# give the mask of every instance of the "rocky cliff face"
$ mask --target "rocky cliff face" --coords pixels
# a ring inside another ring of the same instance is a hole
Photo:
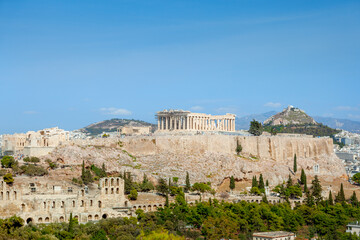
[[[317,123],[314,119],[309,116],[302,110],[298,108],[296,108],[292,106],[289,106],[282,111],[283,112],[278,113],[264,121],[264,125],[269,125],[274,126],[278,125],[299,124],[299,125],[304,124],[317,124]]]
[[[252,176],[261,174],[273,185],[283,182],[291,172],[294,154],[297,154],[298,169],[304,168],[308,176],[318,175],[323,179],[330,180],[345,176],[345,171],[341,161],[333,154],[331,138],[269,137],[249,137],[214,135],[199,135],[197,136],[167,136],[145,137],[134,137],[124,138],[121,143],[116,140],[104,139],[93,142],[79,141],[68,146],[59,146],[48,158],[59,159],[66,164],[81,164],[84,159],[86,164],[96,164],[100,166],[105,163],[108,171],[116,172],[131,171],[141,179],[144,173],[154,180],[159,177],[180,177],[180,182],[184,182],[186,173],[189,172],[192,182],[199,181],[210,181],[216,185],[221,183],[227,177],[234,176],[239,180],[250,180]],[[235,152],[237,144],[241,144],[243,148],[241,156],[237,156]],[[319,173],[314,170],[315,165],[319,166]]]

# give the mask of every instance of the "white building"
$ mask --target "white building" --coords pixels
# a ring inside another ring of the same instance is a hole
[[[268,239],[275,240],[295,240],[296,235],[294,233],[282,231],[276,231],[274,232],[261,232],[253,233],[253,240],[270,240]]]

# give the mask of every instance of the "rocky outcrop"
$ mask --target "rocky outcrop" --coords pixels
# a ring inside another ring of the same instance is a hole
[[[296,125],[309,124],[317,124],[317,123],[313,118],[309,116],[302,110],[298,108],[296,108],[290,105],[281,112],[276,114],[273,116],[264,121],[264,125],[269,125],[274,126],[279,125],[298,124]]]
[[[248,136],[211,135],[196,135],[194,136],[163,136],[141,137],[128,137],[120,141],[108,139],[94,142],[88,141],[79,141],[70,145],[58,147],[49,157],[55,160],[60,159],[65,164],[81,164],[83,159],[87,165],[94,164],[101,166],[104,162],[108,171],[115,172],[130,171],[141,179],[144,173],[154,180],[159,177],[180,177],[180,183],[184,182],[186,173],[189,172],[192,181],[209,181],[215,184],[219,184],[227,177],[234,176],[239,180],[250,180],[253,175],[263,174],[265,178],[269,180],[271,185],[280,183],[287,179],[288,175],[292,174],[293,158],[296,153],[297,157],[298,169],[304,168],[308,176],[318,175],[323,179],[331,180],[345,175],[345,170],[341,162],[332,151],[333,146],[330,138],[312,138],[269,136],[262,136],[258,137]],[[238,143],[243,149],[240,156],[236,155],[235,150]],[[318,166],[319,172],[314,171],[314,166]]]

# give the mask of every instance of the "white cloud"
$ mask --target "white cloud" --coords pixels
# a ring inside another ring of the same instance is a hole
[[[102,114],[111,115],[131,115],[132,113],[132,112],[126,109],[110,107],[108,108],[101,108],[100,111],[104,113]]]
[[[358,109],[359,108],[348,106],[339,106],[335,108],[336,110],[341,111],[357,111]]]
[[[204,109],[203,107],[199,106],[194,106],[190,108],[191,110],[196,111],[200,111]]]
[[[274,108],[278,108],[282,106],[282,104],[280,103],[270,102],[268,102],[264,104],[264,106]]]
[[[26,111],[24,111],[23,114],[31,115],[36,114],[38,114],[38,112],[30,110]]]

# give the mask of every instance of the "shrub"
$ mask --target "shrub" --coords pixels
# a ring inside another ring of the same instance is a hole
[[[16,163],[15,159],[11,156],[5,156],[1,159],[1,163],[3,167],[8,168],[12,168],[12,166],[16,164]]]
[[[29,162],[36,163],[40,162],[40,159],[36,157],[26,157],[22,160],[25,162]]]
[[[53,162],[49,159],[46,160],[46,162],[50,165],[48,166],[52,169],[56,169],[58,167],[56,163]]]
[[[11,173],[8,173],[4,175],[3,178],[4,182],[8,184],[12,184],[14,181],[13,177]]]
[[[82,185],[83,183],[81,179],[77,178],[74,178],[73,177],[72,182],[77,185]]]
[[[29,176],[43,176],[47,174],[48,174],[47,170],[40,166],[36,166],[32,164],[31,164],[27,166],[24,165],[20,167],[24,172],[24,174],[28,175]]]
[[[241,155],[240,154],[242,150],[242,147],[239,143],[236,148],[236,151],[237,155]]]
[[[137,200],[138,195],[138,191],[137,193],[136,189],[133,188],[130,192],[130,194],[128,196],[129,199],[132,200]]]
[[[97,176],[100,178],[105,177],[107,176],[106,171],[101,168],[99,168],[93,164],[92,166],[91,164],[91,169],[95,174]]]

